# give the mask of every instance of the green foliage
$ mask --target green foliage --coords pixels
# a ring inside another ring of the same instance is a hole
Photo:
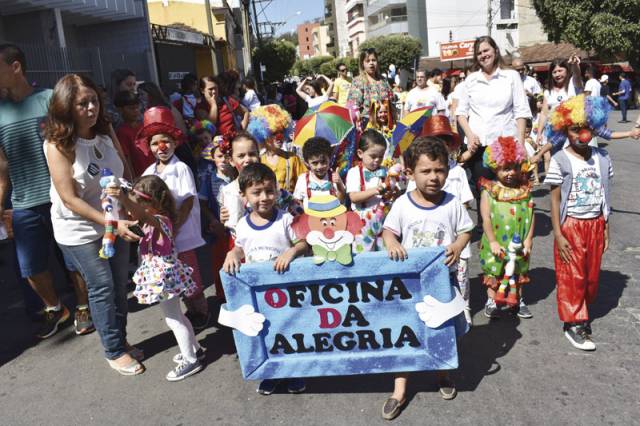
[[[319,57],[316,57],[305,60],[297,60],[291,71],[291,75],[296,75],[304,77],[310,75],[323,74],[330,78],[335,78],[337,75],[336,67],[339,62],[344,63],[352,73],[354,75],[358,75],[358,63],[356,59],[351,57],[339,58],[335,58],[328,56],[323,56]]]
[[[257,63],[261,63],[267,68],[263,75],[266,82],[272,82],[283,79],[288,73],[295,61],[296,55],[296,49],[293,44],[285,40],[277,39],[268,41],[261,46],[254,49],[253,56],[256,66],[256,76],[260,73]]]
[[[369,39],[360,45],[360,52],[369,48],[374,48],[377,52],[379,68],[382,70],[386,70],[390,64],[394,64],[399,69],[409,70],[413,68],[415,59],[420,57],[421,51],[421,44],[418,38],[406,35],[390,35],[386,36],[382,36]]]
[[[565,41],[585,50],[593,50],[604,59],[625,59],[636,65],[640,65],[640,2],[636,0],[533,0],[536,12],[542,23],[550,41],[556,42]]]
[[[277,38],[284,40],[285,40],[290,42],[296,46],[298,46],[298,36],[296,31],[292,31],[290,32],[286,32],[282,34]]]

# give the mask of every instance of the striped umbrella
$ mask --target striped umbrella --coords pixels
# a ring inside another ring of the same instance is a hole
[[[301,148],[307,140],[313,136],[326,138],[333,146],[340,144],[345,137],[354,126],[350,117],[349,110],[332,101],[327,101],[316,107],[310,108],[301,119],[297,121],[295,128],[293,144]]]
[[[433,107],[425,107],[413,111],[404,116],[396,125],[392,135],[392,143],[394,144],[394,148],[399,147],[401,153],[405,151],[417,136],[419,136],[425,122],[433,113]]]

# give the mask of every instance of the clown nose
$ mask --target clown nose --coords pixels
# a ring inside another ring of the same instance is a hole
[[[579,131],[579,135],[578,137],[579,141],[583,143],[587,143],[591,141],[592,137],[592,134],[590,130],[588,129],[583,129]]]
[[[160,142],[158,145],[159,150],[164,151],[168,150],[167,149],[167,144],[164,142]]]
[[[323,234],[326,238],[331,239],[334,237],[334,230],[330,228],[326,228],[323,230]]]

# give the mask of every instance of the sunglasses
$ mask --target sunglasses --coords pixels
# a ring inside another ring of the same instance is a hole
[[[340,69],[337,71],[342,72],[346,72],[347,70],[345,67],[344,69]]]

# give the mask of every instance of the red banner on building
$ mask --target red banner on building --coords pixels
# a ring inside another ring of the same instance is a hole
[[[473,58],[473,47],[475,40],[467,40],[463,41],[460,41],[444,43],[440,43],[440,61],[446,61],[459,60]]]

